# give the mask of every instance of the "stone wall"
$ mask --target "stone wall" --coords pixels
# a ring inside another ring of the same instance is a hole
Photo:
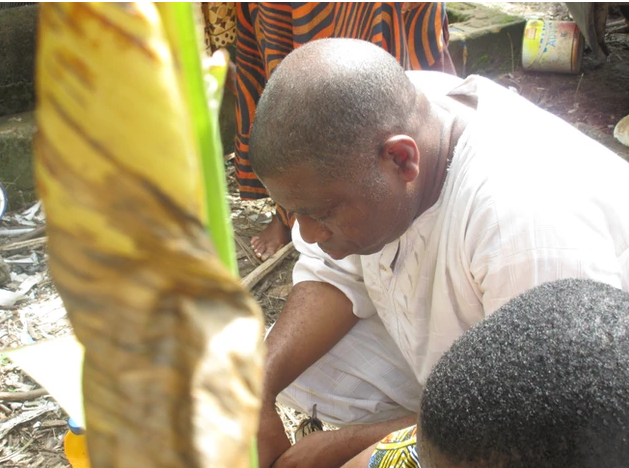
[[[508,15],[496,9],[488,8],[481,3],[465,2],[447,2],[447,9],[450,25],[450,40],[449,51],[451,55],[458,75],[464,77],[473,74],[479,74],[491,77],[510,72],[519,67],[520,63],[522,42],[525,19]]]
[[[0,117],[0,182],[6,187],[10,209],[20,206],[22,202],[29,202],[35,198],[33,174],[33,157],[32,144],[35,125],[33,111],[19,114]]]
[[[2,3],[0,7],[0,116],[14,114],[34,109],[34,68],[37,4],[12,3]]]
[[[35,105],[34,83],[37,13],[37,3],[0,3],[0,181],[7,189],[10,208],[17,207],[24,201],[28,202],[34,198],[32,159],[32,141],[35,125],[32,111]]]

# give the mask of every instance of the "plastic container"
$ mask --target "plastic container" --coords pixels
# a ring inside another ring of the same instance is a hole
[[[564,21],[551,21],[538,19],[526,21],[522,46],[522,67],[528,71],[535,71],[569,73],[575,74],[580,71],[584,45],[584,39],[576,23]]]
[[[90,468],[89,458],[88,457],[85,433],[85,430],[79,426],[70,418],[68,422],[69,429],[64,439],[64,452],[72,468]]]

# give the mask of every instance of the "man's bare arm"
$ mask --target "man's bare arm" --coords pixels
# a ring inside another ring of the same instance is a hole
[[[272,468],[338,468],[342,466],[349,468],[366,468],[375,444],[387,435],[397,430],[411,426],[417,422],[417,415],[414,414],[393,420],[374,424],[349,426],[335,431],[321,431],[312,433],[303,438],[279,457]]]
[[[290,443],[286,437],[282,423],[274,408],[275,401],[279,393],[289,385],[309,367],[340,341],[359,320],[353,313],[351,301],[339,290],[330,284],[318,282],[301,282],[294,287],[282,312],[266,341],[267,345],[267,357],[265,366],[260,425],[258,435],[259,463],[261,468],[267,468],[283,453],[290,447]]]

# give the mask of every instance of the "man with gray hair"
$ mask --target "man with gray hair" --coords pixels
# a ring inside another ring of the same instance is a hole
[[[464,81],[435,72],[404,72],[390,55],[365,41],[329,38],[304,45],[287,56],[271,77],[258,104],[250,141],[251,164],[275,201],[298,215],[292,238],[301,254],[294,271],[295,287],[269,336],[259,439],[260,467],[337,467],[394,430],[412,425],[418,416],[420,392],[433,365],[460,335],[512,298],[541,283],[564,278],[590,278],[629,291],[629,222],[625,204],[629,197],[629,166],[609,150],[522,98],[484,78],[473,76]],[[275,399],[308,413],[316,403],[319,417],[341,427],[340,431],[312,433],[291,447],[274,407]]]

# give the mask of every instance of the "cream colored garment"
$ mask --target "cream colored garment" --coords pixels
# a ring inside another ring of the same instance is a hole
[[[471,76],[450,94],[478,95],[477,119],[465,130],[457,145],[441,196],[434,206],[419,217],[402,237],[374,255],[349,257],[341,261],[333,261],[315,245],[306,244],[300,237],[298,224],[293,230],[294,244],[301,254],[294,271],[294,281],[326,281],[340,288],[353,303],[355,315],[365,318],[377,314],[406,362],[393,366],[401,370],[407,364],[419,383],[424,383],[433,365],[458,336],[513,297],[541,283],[567,277],[592,278],[629,291],[629,165],[607,149],[564,122],[487,79]],[[305,397],[314,402],[321,397],[335,401],[331,394],[351,398],[352,389],[347,386],[320,382],[306,371],[297,382],[302,390],[288,389],[285,393],[295,407]],[[372,403],[358,397],[341,408],[316,407],[322,416],[347,422],[358,407],[363,409],[359,420],[379,419]],[[353,353],[364,355],[371,343],[347,344],[342,340],[335,350],[351,363]],[[416,411],[419,401],[392,388],[382,390],[386,397]],[[383,386],[375,364],[366,372],[358,366],[353,372],[356,378]],[[327,355],[317,366],[335,366],[335,360]],[[411,77],[420,83],[425,72],[411,72]],[[393,270],[391,263],[399,251]],[[374,356],[382,352],[373,347]]]

